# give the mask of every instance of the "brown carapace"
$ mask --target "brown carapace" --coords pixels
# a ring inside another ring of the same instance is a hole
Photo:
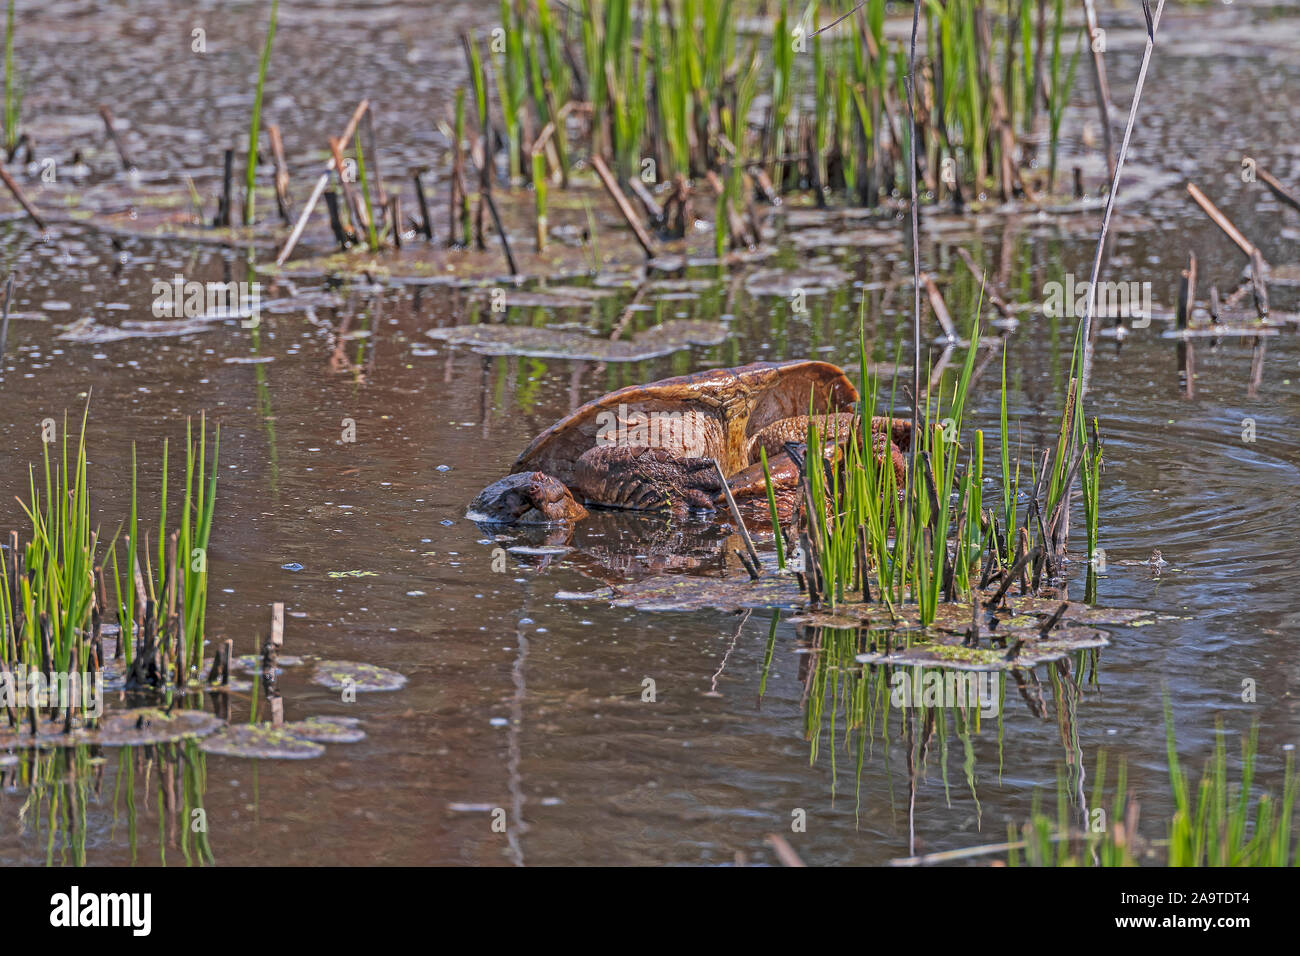
[[[583,505],[638,510],[710,510],[725,506],[715,460],[738,503],[767,502],[759,450],[765,451],[782,515],[793,512],[799,473],[783,446],[807,440],[810,417],[816,423],[829,456],[861,426],[852,408],[859,394],[840,368],[826,362],[803,360],[780,363],[756,363],[732,369],[716,369],[615,391],[586,404],[541,433],[517,459],[510,475],[486,487],[469,507],[470,518],[481,521],[522,524],[548,524],[581,520],[587,513]],[[910,447],[910,421],[878,417],[872,419],[873,455],[880,466],[891,463],[898,487],[902,487],[906,469],[902,453]]]

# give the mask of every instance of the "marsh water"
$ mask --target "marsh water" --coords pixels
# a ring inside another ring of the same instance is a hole
[[[702,264],[675,285],[648,285],[629,314],[635,331],[675,318],[724,321],[727,341],[630,364],[482,355],[425,334],[483,316],[482,294],[452,286],[366,286],[322,279],[271,284],[259,329],[218,322],[199,334],[90,343],[59,340],[61,326],[89,316],[106,326],[150,318],[154,278],[251,279],[245,254],[63,227],[46,243],[19,220],[0,225],[0,264],[21,274],[0,387],[0,529],[19,528],[29,462],[40,462],[42,420],[74,421],[89,396],[88,439],[96,516],[110,534],[128,507],[131,443],[141,461],[143,510],[155,509],[162,441],[182,442],[186,417],[204,412],[221,427],[219,505],[212,546],[208,634],[251,654],[267,631],[270,601],[287,602],[286,653],[369,662],[402,672],[406,687],[349,701],[285,668],[286,716],[357,716],[369,736],[304,762],[201,757],[209,843],[217,864],[592,864],[776,862],[765,836],[782,832],[807,863],[881,864],[896,857],[997,842],[1081,767],[1088,790],[1099,750],[1125,761],[1151,837],[1169,814],[1163,699],[1170,700],[1181,757],[1198,772],[1222,726],[1232,754],[1242,733],[1259,724],[1258,786],[1278,792],[1282,765],[1300,735],[1295,509],[1300,478],[1300,355],[1293,322],[1268,337],[1196,341],[1194,395],[1184,394],[1166,319],[1099,344],[1090,402],[1105,441],[1099,602],[1157,611],[1153,625],[1111,628],[1111,645],[1068,672],[1040,667],[1042,713],[1010,689],[1000,718],[929,756],[916,781],[913,821],[901,721],[873,729],[862,763],[836,700],[810,711],[818,638],[774,612],[649,612],[556,598],[651,572],[716,574],[722,535],[653,517],[601,516],[578,526],[566,550],[540,554],[533,536],[466,521],[465,506],[546,425],[609,389],[702,368],[808,356],[856,366],[860,297],[871,358],[887,369],[909,334],[910,268],[901,225],[790,212],[788,238],[811,226],[833,236],[802,244],[787,238],[762,270],[835,264],[852,278],[793,311],[789,298]],[[1300,186],[1295,89],[1300,89],[1300,19],[1279,4],[1168,9],[1132,150],[1134,200],[1121,199],[1110,278],[1151,283],[1157,311],[1171,312],[1188,252],[1197,253],[1201,286],[1236,287],[1245,259],[1187,199],[1183,181],[1193,177],[1279,268],[1300,261],[1300,216],[1241,178],[1241,156],[1255,156],[1284,182]],[[262,6],[62,3],[18,6],[30,75],[24,109],[61,158],[96,130],[95,104],[108,101],[152,147],[140,165],[209,181],[246,114]],[[435,124],[464,74],[450,24],[490,29],[496,6],[344,3],[284,4],[267,97],[300,169],[361,95],[374,97],[390,167],[444,163]],[[159,796],[160,755],[107,749],[100,764],[56,768],[56,782],[7,778],[0,794],[0,863],[179,864],[174,798]],[[1088,275],[1101,205],[1073,215],[995,212],[925,225],[923,253],[963,331],[979,294],[954,252],[964,244],[1017,304],[1041,302],[1047,282]],[[1027,307],[1004,336],[1012,429],[1027,462],[1052,439],[1063,400],[1075,321]],[[507,322],[610,330],[622,320],[635,288],[604,274],[582,284],[613,291],[581,308],[510,308]],[[1140,54],[1140,15],[1130,10],[1107,55],[1115,98],[1125,109]],[[999,357],[976,384],[972,422],[996,448]],[[1065,126],[1077,133],[1094,118],[1083,75]],[[1280,282],[1270,289],[1275,312],[1297,311],[1296,289]],[[203,24],[212,50],[203,60],[188,52],[190,29]],[[869,229],[892,238],[864,245],[833,237]],[[1074,561],[1069,587],[1080,596],[1084,562]],[[1154,549],[1169,563],[1157,577],[1146,564]],[[493,809],[506,809],[507,832],[493,831]],[[790,832],[797,810],[806,812],[806,832]]]

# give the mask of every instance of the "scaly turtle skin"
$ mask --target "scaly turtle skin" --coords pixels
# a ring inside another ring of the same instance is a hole
[[[716,369],[617,390],[588,403],[542,432],[517,459],[509,476],[487,487],[469,507],[474,520],[526,524],[578,521],[587,514],[582,504],[636,510],[713,510],[722,499],[722,488],[712,464],[717,461],[738,499],[767,496],[760,464],[755,479],[753,469],[762,448],[767,452],[775,486],[790,499],[798,476],[783,447],[786,441],[806,441],[810,409],[828,448],[847,439],[858,420],[851,410],[859,395],[840,368],[825,362],[801,360],[781,363],[756,363],[732,369]],[[901,487],[904,469],[900,448],[910,444],[910,423],[878,417],[872,421],[873,453],[882,466],[889,451]]]

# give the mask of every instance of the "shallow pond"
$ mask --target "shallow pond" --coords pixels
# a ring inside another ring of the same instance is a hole
[[[128,503],[131,443],[139,450],[145,511],[155,510],[162,439],[182,440],[185,417],[206,410],[223,431],[207,632],[248,655],[267,632],[270,601],[287,602],[286,654],[368,662],[405,674],[405,687],[344,699],[286,667],[286,718],[356,717],[367,736],[309,760],[257,760],[136,749],[43,763],[44,783],[8,777],[0,791],[0,862],[182,863],[177,823],[200,796],[217,864],[601,864],[776,862],[765,835],[785,832],[805,862],[875,864],[917,853],[997,842],[1064,778],[1089,790],[1098,750],[1126,760],[1148,824],[1169,816],[1162,696],[1169,695],[1183,759],[1198,772],[1221,722],[1233,754],[1240,733],[1260,724],[1259,785],[1277,792],[1282,762],[1300,735],[1295,507],[1300,479],[1300,355],[1293,322],[1258,350],[1239,338],[1197,342],[1195,396],[1184,396],[1166,321],[1099,344],[1090,411],[1099,417],[1108,461],[1101,491],[1102,604],[1152,609],[1163,618],[1143,628],[1112,627],[1112,646],[1062,669],[1039,667],[1041,714],[1009,686],[1001,719],[931,752],[917,782],[910,827],[908,765],[898,717],[871,732],[863,761],[825,678],[826,640],[772,613],[654,613],[557,598],[655,570],[708,571],[723,541],[707,528],[668,526],[663,519],[603,516],[578,527],[566,552],[514,531],[500,539],[464,518],[466,504],[542,429],[577,405],[618,386],[750,360],[815,357],[855,367],[860,288],[872,359],[887,367],[909,335],[910,271],[904,246],[784,247],[762,269],[837,265],[856,281],[808,297],[806,313],[734,275],[601,296],[578,305],[509,307],[508,322],[644,328],[672,319],[723,321],[726,341],[631,363],[483,355],[426,332],[470,321],[484,306],[476,294],[447,287],[367,288],[300,279],[269,285],[260,329],[222,321],[197,334],[86,343],[59,339],[62,326],[88,317],[107,327],[149,316],[154,277],[245,278],[243,255],[64,228],[46,245],[17,221],[0,229],[0,263],[22,273],[0,387],[0,529],[19,528],[28,462],[40,462],[42,419],[73,419],[90,392],[89,443],[96,516],[110,536]],[[1165,183],[1122,209],[1110,276],[1152,283],[1157,309],[1172,310],[1187,252],[1197,252],[1202,285],[1236,286],[1243,257],[1187,200],[1182,179],[1192,175],[1277,266],[1300,261],[1300,218],[1239,177],[1243,149],[1259,155],[1283,182],[1300,183],[1300,154],[1285,132],[1296,127],[1300,20],[1266,5],[1167,12],[1132,155],[1144,181]],[[27,58],[50,71],[23,108],[71,128],[107,101],[163,153],[183,147],[212,167],[245,112],[250,50],[221,49],[219,38],[260,31],[261,8],[201,9],[214,50],[200,72],[160,37],[187,38],[191,15],[159,2],[101,15],[95,5],[62,2],[31,12]],[[269,97],[291,144],[317,139],[362,95],[374,95],[395,167],[441,155],[426,115],[442,111],[460,77],[460,51],[419,5],[339,4],[283,9]],[[928,233],[923,252],[963,330],[979,294],[954,252],[964,244],[1016,302],[1041,301],[1045,283],[1087,274],[1099,216],[992,215]],[[1050,441],[1062,401],[1074,323],[1029,310],[1005,340],[1015,433],[1026,454]],[[974,423],[996,442],[998,362],[975,387]],[[1115,98],[1125,104],[1139,53],[1135,34],[1109,54]],[[447,4],[446,21],[488,27],[491,12]],[[1294,286],[1271,289],[1276,312],[1300,309]],[[1079,83],[1075,128],[1090,118],[1087,82]],[[1155,548],[1170,563],[1157,578],[1146,565]],[[492,830],[495,807],[512,821],[505,834]],[[795,811],[806,811],[806,832],[789,835]],[[1244,680],[1257,682],[1257,702],[1242,703]],[[85,815],[70,828],[68,800]]]

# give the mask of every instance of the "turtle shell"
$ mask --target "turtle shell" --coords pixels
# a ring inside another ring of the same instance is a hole
[[[714,458],[728,476],[748,466],[751,438],[770,423],[800,415],[850,410],[859,393],[841,369],[832,364],[808,359],[777,363],[761,362],[730,369],[714,369],[617,390],[589,402],[540,433],[514,463],[511,472],[542,471],[569,485],[574,481],[577,461],[584,452],[602,445],[644,446],[663,449],[683,458]]]

